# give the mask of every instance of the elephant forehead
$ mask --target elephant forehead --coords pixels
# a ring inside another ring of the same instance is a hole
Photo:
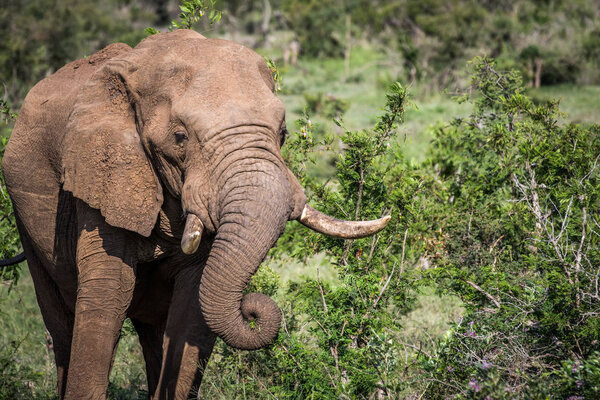
[[[249,111],[264,112],[266,109],[283,107],[282,103],[268,87],[262,82],[256,82],[261,77],[254,74],[228,72],[230,73],[216,74],[207,79],[203,76],[195,77],[186,89],[182,97],[201,101],[204,107],[218,109],[234,108]]]
[[[154,46],[146,45],[142,50],[147,51],[143,58],[152,57],[152,62],[141,65],[138,74],[144,77],[142,81],[148,86],[145,92],[154,94],[161,93],[172,101],[174,113],[180,116],[182,120],[193,125],[196,130],[212,129],[217,130],[245,124],[263,125],[277,132],[285,113],[285,108],[279,99],[273,93],[274,85],[270,69],[262,57],[251,50],[239,44],[229,41],[217,39],[206,39],[192,35],[181,40],[156,40]],[[167,39],[173,36],[165,35]]]
[[[174,99],[173,104],[174,110],[179,113],[189,122],[194,124],[198,130],[202,124],[208,124],[207,127],[215,127],[215,124],[233,125],[250,124],[267,126],[273,130],[278,130],[285,115],[285,109],[282,103],[266,84],[260,75],[256,71],[252,73],[245,69],[236,67],[219,71],[216,67],[214,73],[195,75],[182,94]]]
[[[199,43],[200,49],[193,61],[194,69],[194,75],[193,86],[196,91],[204,88],[226,94],[239,93],[243,95],[272,93],[274,88],[273,80],[270,71],[263,58],[252,51],[238,44],[221,40],[204,40]]]
[[[175,113],[188,127],[192,127],[198,133],[215,133],[229,128],[243,126],[262,126],[275,133],[279,132],[285,113],[285,109],[279,99],[272,94],[259,98],[246,97],[238,95],[229,97],[217,95],[211,96],[211,91],[206,91],[205,95],[184,96],[177,99],[173,104],[173,109]]]
[[[135,50],[144,52],[142,58],[148,61],[139,66],[145,74],[152,71],[157,72],[166,77],[174,77],[179,75],[179,71],[192,71],[194,76],[208,80],[222,77],[234,81],[236,77],[250,77],[273,90],[273,84],[269,69],[264,59],[252,50],[234,42],[217,39],[196,39],[194,40],[183,40],[175,43],[163,41],[158,43],[153,47],[143,47]]]
[[[262,62],[266,66],[264,59],[259,55],[250,49],[240,44],[231,41],[219,39],[206,39],[202,40],[187,41],[184,45],[189,45],[187,55],[201,66],[211,66],[209,65],[221,66],[225,64],[243,66],[244,69],[250,66],[254,69],[258,66],[258,62]]]
[[[185,90],[205,91],[217,96],[221,94],[229,96],[236,93],[254,94],[264,92],[273,92],[274,84],[270,70],[263,58],[251,50],[237,43],[216,39],[205,39],[198,35],[196,39],[171,40],[172,36],[166,35],[137,48],[128,56],[138,84],[138,90],[143,94],[155,94],[159,93],[175,95],[181,95]]]

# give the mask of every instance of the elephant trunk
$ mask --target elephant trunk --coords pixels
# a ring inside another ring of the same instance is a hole
[[[255,164],[252,171],[232,173],[225,186],[224,194],[221,198],[221,210],[217,232],[204,269],[199,290],[199,297],[203,315],[210,329],[220,337],[229,345],[235,348],[250,350],[261,348],[273,341],[278,334],[281,318],[279,309],[273,300],[262,294],[253,293],[242,295],[248,283],[270,249],[282,233],[291,211],[290,203],[291,191],[287,181],[279,169],[269,162],[265,161],[266,166],[257,168]]]

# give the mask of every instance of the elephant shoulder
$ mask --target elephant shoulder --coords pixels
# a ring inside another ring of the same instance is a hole
[[[48,77],[40,81],[31,89],[26,98],[24,103],[24,107],[29,105],[46,112],[45,108],[54,104],[58,101],[63,101],[71,105],[75,100],[80,89],[90,78],[97,70],[109,60],[132,50],[131,47],[123,43],[115,43],[107,46],[93,55],[70,62]]]
[[[78,69],[82,67],[90,67],[94,71],[107,61],[115,57],[131,51],[132,49],[129,45],[122,43],[114,43],[109,45],[92,55],[72,62],[66,65],[57,72],[64,70],[69,71]]]
[[[31,90],[30,94],[46,96],[48,98],[61,98],[67,101],[74,102],[81,88],[92,76],[95,72],[99,69],[108,61],[132,50],[131,47],[123,43],[115,43],[107,46],[93,55],[70,62],[61,68],[49,77],[41,81]]]

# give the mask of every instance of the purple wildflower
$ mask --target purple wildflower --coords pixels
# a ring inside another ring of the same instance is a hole
[[[469,384],[469,385],[475,392],[479,392],[481,390],[481,386],[478,383],[474,378],[471,378]]]

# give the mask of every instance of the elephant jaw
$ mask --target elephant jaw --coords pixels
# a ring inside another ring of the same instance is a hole
[[[197,250],[201,242],[202,232],[204,228],[203,224],[199,218],[195,214],[189,213],[187,217],[185,226],[181,242],[181,248],[184,253],[188,255],[194,254]]]

